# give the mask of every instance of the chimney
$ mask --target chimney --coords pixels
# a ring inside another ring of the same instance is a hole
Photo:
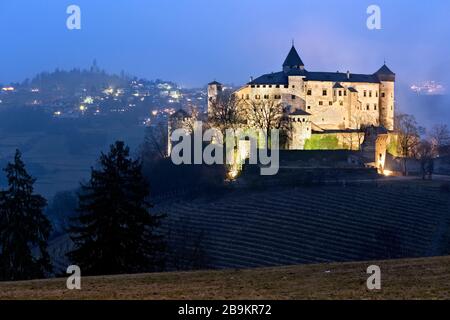
[[[350,79],[350,71],[347,71],[347,79]]]

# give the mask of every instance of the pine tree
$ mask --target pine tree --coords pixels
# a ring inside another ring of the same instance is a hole
[[[45,276],[52,271],[49,255],[47,251],[47,243],[51,230],[51,225],[49,221],[42,212],[46,204],[46,200],[41,196],[34,193],[33,185],[35,181],[26,171],[25,165],[21,159],[21,153],[17,150],[13,162],[8,164],[4,171],[6,172],[8,183],[8,189],[0,192],[0,279],[5,280],[23,280],[41,278]]]
[[[123,142],[118,141],[110,147],[110,152],[106,155],[102,153],[99,162],[100,169],[91,169],[91,178],[89,182],[81,185],[81,190],[78,195],[79,201],[78,211],[79,215],[70,229],[71,237],[75,244],[75,250],[67,254],[73,263],[79,266],[84,274],[91,275],[131,273],[154,271],[162,267],[162,252],[164,248],[163,237],[155,232],[164,216],[150,214],[151,205],[148,201],[149,191],[149,186],[142,174],[142,166],[140,161],[131,159],[129,155],[129,148],[125,146]]]

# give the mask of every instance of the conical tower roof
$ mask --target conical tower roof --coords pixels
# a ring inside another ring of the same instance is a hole
[[[299,55],[294,45],[293,45],[286,58],[283,64],[283,68],[291,68],[289,69],[295,68],[299,69],[304,67],[304,64]]]
[[[385,63],[375,74],[381,82],[382,81],[395,81],[395,78],[396,74],[389,69]]]

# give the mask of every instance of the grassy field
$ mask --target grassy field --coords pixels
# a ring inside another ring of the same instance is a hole
[[[103,299],[107,300],[122,299],[147,299],[151,300],[172,299],[198,299],[202,300],[217,299],[279,299],[283,300],[294,299],[450,299],[450,257],[358,263],[325,264],[244,270],[213,271],[115,276],[105,277],[82,277],[82,290],[72,291],[66,290],[65,279],[59,279],[10,283],[0,283],[0,299]],[[366,290],[367,267],[373,264],[380,265],[382,273],[382,291],[370,291]]]

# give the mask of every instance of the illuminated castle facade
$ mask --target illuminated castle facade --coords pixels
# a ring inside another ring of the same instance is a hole
[[[288,111],[290,122],[295,123],[292,127],[292,149],[302,149],[305,140],[315,133],[333,132],[350,132],[369,126],[382,127],[390,131],[394,129],[395,95],[395,75],[385,64],[374,74],[361,74],[334,72],[314,72],[307,69],[294,46],[293,45],[282,66],[282,71],[274,73],[265,74],[251,81],[234,93],[242,101],[278,99]],[[209,84],[208,89],[209,109],[222,90],[222,85],[216,81]]]

